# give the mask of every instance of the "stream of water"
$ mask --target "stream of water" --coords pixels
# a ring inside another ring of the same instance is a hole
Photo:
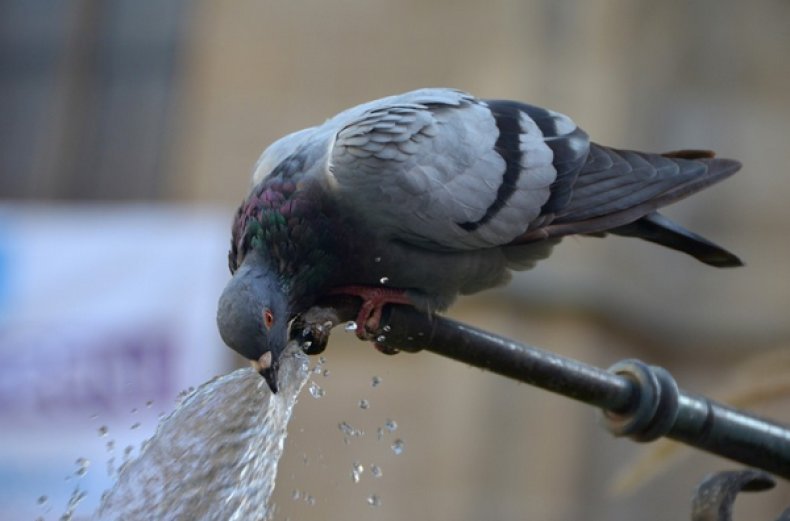
[[[143,445],[139,456],[124,465],[113,488],[106,493],[92,519],[102,521],[168,519],[198,520],[203,519],[248,520],[269,518],[269,499],[274,488],[277,466],[283,450],[287,426],[298,395],[309,375],[307,357],[296,349],[289,349],[281,361],[279,394],[272,396],[263,378],[250,368],[241,369],[207,382],[183,398],[175,410],[160,422],[154,436]]]

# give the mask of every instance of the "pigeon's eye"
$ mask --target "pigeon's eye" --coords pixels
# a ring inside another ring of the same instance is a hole
[[[272,326],[274,322],[274,316],[271,310],[267,308],[267,309],[264,310],[263,315],[263,323],[267,330],[271,329]]]

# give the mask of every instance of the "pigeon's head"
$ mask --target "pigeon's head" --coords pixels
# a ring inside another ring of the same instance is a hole
[[[288,342],[289,326],[292,317],[288,295],[278,275],[259,263],[253,257],[248,256],[224,289],[219,301],[217,320],[220,335],[226,344],[245,358],[251,360],[252,364],[266,380],[272,392],[277,393],[277,374],[279,366],[279,360]]]

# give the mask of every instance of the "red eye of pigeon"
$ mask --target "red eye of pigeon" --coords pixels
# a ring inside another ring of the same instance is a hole
[[[263,317],[264,325],[268,331],[272,327],[274,320],[274,316],[270,309],[265,309],[263,313]]]

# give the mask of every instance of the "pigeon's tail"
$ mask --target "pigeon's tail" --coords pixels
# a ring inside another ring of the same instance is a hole
[[[743,266],[743,262],[734,254],[699,235],[686,229],[657,212],[652,212],[632,223],[610,230],[612,234],[640,238],[690,255],[704,263],[718,268],[737,267]],[[679,150],[662,154],[663,157],[672,158],[705,161],[712,172],[707,182],[702,187],[708,186],[736,172],[740,167],[740,163],[732,160],[722,159],[715,159],[714,152],[707,150]],[[695,185],[694,191],[701,188]]]
[[[718,268],[739,267],[744,263],[734,254],[699,235],[686,229],[657,212],[652,212],[634,222],[611,230],[612,234],[640,238],[690,255],[704,263]],[[707,163],[709,174],[701,183],[694,183],[686,193],[692,193],[697,191],[735,173],[742,166],[737,161],[725,159],[714,159],[714,152],[706,150],[679,150],[662,154],[663,157],[692,160],[701,160]]]
[[[684,228],[657,212],[653,212],[632,223],[609,230],[612,234],[639,238],[691,255],[703,263],[720,268],[743,266],[742,261],[735,255],[701,236]]]

